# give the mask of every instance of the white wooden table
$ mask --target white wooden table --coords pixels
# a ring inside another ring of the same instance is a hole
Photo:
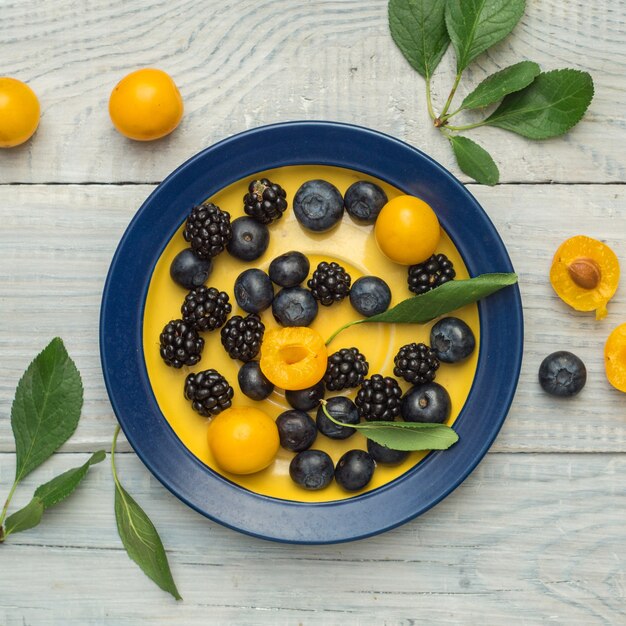
[[[601,350],[611,328],[626,320],[626,288],[622,285],[604,322],[568,309],[553,293],[546,277],[553,251],[568,235],[585,234],[609,241],[626,269],[626,145],[624,32],[626,3],[573,0],[533,0],[513,36],[479,59],[469,74],[473,80],[525,57],[539,62],[545,70],[569,65],[592,72],[597,93],[585,120],[565,138],[536,143],[493,129],[481,129],[475,134],[500,163],[502,183],[494,189],[468,184],[499,229],[520,275],[526,326],[525,358],[517,396],[500,436],[477,470],[453,494],[421,518],[373,539],[335,546],[307,547],[262,542],[225,529],[190,510],[157,483],[124,442],[118,466],[124,482],[160,529],[184,603],[177,603],[154,586],[127,557],[116,533],[109,463],[97,465],[73,498],[49,512],[40,527],[11,537],[0,549],[0,625],[36,625],[258,623],[612,624],[625,624],[626,396],[610,388],[604,375]],[[104,278],[117,242],[139,205],[162,178],[188,157],[221,138],[261,124],[292,119],[330,119],[371,126],[414,144],[457,173],[448,148],[425,116],[424,83],[395,48],[388,33],[385,0],[110,0],[0,0],[0,72],[29,81],[41,99],[43,117],[34,142],[0,153],[0,493],[3,499],[13,478],[15,457],[9,417],[15,383],[31,359],[53,336],[62,335],[83,376],[87,398],[76,436],[22,484],[13,505],[25,504],[36,485],[85,459],[90,451],[109,447],[116,421],[106,395],[98,358],[98,313]],[[169,138],[150,144],[133,143],[114,132],[107,115],[109,92],[121,76],[141,66],[159,66],[175,76],[187,110],[181,127]],[[580,397],[559,402],[541,393],[536,380],[539,361],[554,349],[571,349],[586,361],[590,379]],[[438,103],[448,91],[453,59],[447,55],[435,80]]]

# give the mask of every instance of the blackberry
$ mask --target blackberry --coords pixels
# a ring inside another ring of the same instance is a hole
[[[410,266],[408,272],[408,287],[410,291],[418,295],[425,293],[455,278],[456,274],[452,262],[443,254],[435,254],[422,263]]]
[[[215,288],[202,285],[190,291],[185,298],[181,310],[183,320],[193,325],[197,331],[212,331],[222,326],[225,322],[232,309],[228,294],[219,291]]]
[[[269,224],[280,219],[287,207],[286,193],[280,185],[273,183],[264,177],[263,179],[255,180],[250,183],[248,188],[248,192],[244,197],[244,210],[246,214],[263,224]]]
[[[204,347],[204,339],[200,337],[195,328],[190,323],[179,319],[170,321],[164,328],[160,335],[160,354],[166,364],[177,369],[185,365],[191,366],[197,364],[200,360],[202,351]]]
[[[187,220],[183,233],[184,239],[189,242],[195,254],[201,259],[208,259],[214,257],[222,252],[231,239],[232,231],[229,214],[210,202],[193,208]]]
[[[351,282],[351,277],[342,266],[335,262],[321,262],[313,273],[307,284],[314,298],[319,301],[323,306],[329,306],[344,299],[349,294]]]
[[[326,386],[329,391],[335,391],[359,386],[367,374],[369,369],[369,365],[364,356],[357,348],[353,347],[348,349],[344,348],[334,353],[328,357],[328,366],[323,380]]]
[[[394,359],[395,366],[393,372],[395,376],[399,376],[409,383],[416,385],[424,384],[433,381],[436,375],[436,371],[439,367],[440,363],[434,350],[422,343],[412,343],[401,347]]]
[[[201,415],[206,417],[216,415],[231,406],[234,391],[226,379],[214,369],[210,369],[203,371],[189,374],[185,381],[184,396],[191,401],[192,408]]]
[[[392,421],[399,415],[402,393],[402,391],[397,381],[391,377],[384,377],[378,373],[369,378],[364,380],[356,396],[355,403],[357,406],[360,416],[367,421]]]
[[[221,340],[222,344],[231,358],[240,360],[246,362],[253,360],[258,354],[260,349],[265,327],[257,314],[251,314],[244,317],[237,315],[230,318],[221,331]]]

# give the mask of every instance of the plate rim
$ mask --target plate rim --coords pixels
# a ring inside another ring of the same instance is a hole
[[[117,382],[110,368],[112,356],[107,336],[110,329],[111,307],[115,308],[115,278],[124,248],[134,236],[138,224],[155,203],[175,185],[178,178],[212,156],[235,149],[238,144],[253,142],[273,134],[301,135],[315,134],[319,142],[319,134],[354,140],[380,142],[392,152],[398,150],[411,154],[413,159],[430,169],[471,205],[474,217],[486,228],[504,266],[498,271],[514,271],[508,253],[495,227],[482,207],[470,192],[445,168],[418,149],[394,137],[369,128],[337,122],[319,121],[292,121],[257,127],[226,138],[202,150],[180,165],[155,188],[142,204],[130,222],[119,242],[109,268],[103,291],[100,315],[100,359],[106,387],[114,411],[127,439],[143,463],[165,487],[190,507],[209,518],[234,530],[260,538],[289,543],[321,544],[336,543],[365,538],[394,528],[424,513],[446,497],[459,486],[476,467],[493,443],[505,420],[514,397],[519,378],[523,353],[523,314],[518,284],[491,297],[488,301],[478,303],[482,338],[483,318],[492,302],[506,300],[514,306],[506,311],[512,315],[513,359],[504,400],[500,405],[500,413],[478,448],[474,448],[469,460],[445,489],[410,512],[382,523],[366,525],[340,532],[335,528],[330,536],[311,523],[300,533],[285,534],[246,519],[237,523],[218,517],[190,495],[181,491],[181,486],[163,471],[163,463],[156,463],[128,422],[116,388]],[[201,462],[183,445],[159,409],[162,430],[178,442],[178,450],[192,467],[200,465],[211,479],[211,485],[238,491],[244,502],[252,498],[262,509],[277,506],[292,507],[313,511],[332,509],[343,509],[396,489],[412,475],[424,472],[443,453],[432,452],[416,466],[390,483],[355,497],[329,502],[306,503],[281,500],[248,491],[216,473]],[[369,169],[352,161],[353,157],[335,154],[323,161],[302,159],[278,165],[267,163],[240,171],[205,195],[203,200],[229,184],[260,171],[288,165],[316,164],[350,168],[387,181],[408,193],[402,186],[390,180],[389,174]],[[139,320],[139,328],[134,329],[134,337],[142,337],[144,310],[148,287],[154,270],[154,264],[144,271],[140,310],[134,313]],[[135,356],[144,365],[140,389],[148,393],[156,405],[143,358],[143,344],[140,340]],[[173,234],[183,221],[166,226],[171,231],[156,255],[157,261]],[[472,264],[462,252],[463,245],[446,229],[469,269]],[[465,421],[467,401],[456,420],[457,431]],[[484,347],[481,341],[477,367],[478,374]],[[476,374],[468,398],[468,402],[474,391],[478,377]],[[445,454],[450,455],[459,444]]]

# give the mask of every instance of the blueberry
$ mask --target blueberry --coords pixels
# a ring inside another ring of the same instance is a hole
[[[262,256],[266,250],[269,244],[269,230],[265,225],[250,217],[240,217],[231,222],[232,234],[232,238],[226,247],[228,252],[233,256],[244,261],[250,261],[255,260]]]
[[[337,464],[335,471],[335,478],[338,484],[346,490],[351,491],[356,491],[365,487],[370,481],[374,473],[375,465],[373,458],[366,452],[359,449],[355,449],[347,452],[342,456]]]
[[[546,357],[541,364],[539,370],[539,381],[542,388],[549,394],[561,397],[569,397],[578,394],[585,386],[587,375],[586,367],[580,358],[568,351],[557,351]]]
[[[253,268],[246,270],[239,275],[235,281],[234,290],[235,299],[240,307],[245,311],[251,313],[259,313],[266,309],[271,305],[274,298],[273,287],[268,275],[260,269]]]
[[[346,192],[344,200],[345,207],[350,216],[358,220],[373,224],[381,210],[388,200],[387,196],[380,186],[374,183],[367,181],[357,181],[350,186]]]
[[[344,211],[343,200],[340,192],[335,186],[324,180],[311,180],[303,184],[296,192],[293,203],[293,209],[297,220],[303,227],[316,232],[323,232],[329,230],[341,220]]]
[[[191,249],[187,248],[178,253],[172,262],[170,269],[170,276],[176,283],[189,290],[204,284],[212,273],[213,265],[211,258],[205,260],[199,259]]]
[[[365,276],[356,280],[352,286],[349,295],[350,301],[354,309],[363,316],[368,317],[379,314],[387,310],[391,301],[391,290],[385,281],[377,277],[371,276]]]
[[[283,287],[293,287],[299,285],[305,280],[308,275],[310,267],[310,263],[307,257],[302,253],[295,251],[289,251],[277,257],[270,263],[269,270],[270,279],[275,283]]]
[[[333,478],[334,472],[334,466],[331,458],[327,453],[320,450],[306,450],[295,455],[290,464],[289,469],[290,476],[294,482],[306,489],[313,490],[317,490],[322,489],[329,485]]]
[[[439,360],[446,363],[455,363],[463,360],[469,357],[475,349],[475,337],[470,327],[463,320],[453,317],[447,317],[438,321],[431,329],[430,340],[431,347],[435,352]]]
[[[241,390],[245,395],[254,400],[259,401],[266,399],[271,394],[274,389],[274,385],[266,378],[262,372],[258,361],[249,361],[242,366],[238,373],[238,382]]]
[[[431,382],[425,384],[411,387],[404,395],[401,402],[400,414],[405,421],[412,422],[439,423],[446,421],[450,414],[451,408],[451,401],[448,392],[439,384],[435,382]]]
[[[286,449],[295,452],[300,452],[308,449],[314,442],[317,436],[317,429],[314,421],[306,412],[297,410],[288,410],[279,415],[276,421],[280,439],[280,445]]]
[[[360,421],[357,408],[353,401],[346,397],[342,396],[336,396],[328,399],[326,409],[334,419],[346,424],[356,424]],[[316,420],[318,430],[323,434],[332,439],[346,439],[355,433],[356,429],[346,426],[340,426],[333,423],[325,414],[321,406],[317,410]]]
[[[285,395],[286,399],[290,406],[301,411],[308,411],[318,407],[320,399],[324,398],[325,390],[325,385],[323,380],[322,380],[313,386],[302,390],[286,390]]]
[[[371,457],[378,463],[389,465],[397,465],[403,462],[409,454],[410,452],[391,449],[386,446],[377,443],[369,439],[367,440],[367,450]]]
[[[308,326],[316,318],[318,311],[318,306],[317,302],[309,290],[299,287],[283,288],[277,293],[272,305],[272,312],[277,322],[284,326]]]

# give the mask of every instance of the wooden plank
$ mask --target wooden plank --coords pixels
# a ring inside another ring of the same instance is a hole
[[[518,392],[511,412],[494,448],[498,451],[626,451],[625,396],[612,388],[606,380],[603,367],[603,344],[611,329],[626,319],[626,297],[623,288],[609,306],[610,314],[606,320],[596,323],[592,315],[576,313],[561,302],[552,291],[547,278],[553,252],[565,237],[581,233],[607,239],[623,262],[626,258],[625,187],[612,185],[562,186],[511,185],[488,188],[476,185],[470,187],[489,213],[507,245],[521,280],[526,325],[525,356]],[[98,351],[99,306],[105,277],[115,247],[133,213],[153,188],[149,186],[59,186],[0,186],[0,318],[7,321],[0,326],[0,415],[8,415],[18,377],[33,357],[52,336],[62,336],[79,367],[85,383],[85,405],[80,426],[66,450],[86,450],[107,445],[112,435],[114,420],[103,384]],[[542,393],[536,381],[538,366],[546,354],[558,349],[569,349],[579,354],[589,369],[587,388],[577,397],[561,402]],[[8,420],[0,420],[0,451],[13,451],[13,440]]]
[[[412,142],[458,174],[446,141],[432,127],[424,103],[424,81],[411,69],[391,40],[387,24],[387,3],[380,0],[274,0],[270,2],[219,0],[158,2],[154,0],[129,3],[97,1],[88,3],[27,1],[3,4],[0,25],[0,53],[4,73],[30,82],[42,102],[42,122],[35,140],[18,149],[0,152],[0,182],[159,181],[186,158],[218,140],[254,126],[293,119],[330,119],[369,126]],[[591,71],[597,88],[594,102],[584,122],[566,137],[535,143],[496,129],[480,129],[474,136],[493,153],[501,168],[503,181],[623,181],[626,173],[624,96],[626,65],[622,49],[626,2],[612,3],[554,0],[528,3],[526,14],[512,36],[476,61],[459,91],[459,98],[491,72],[526,58],[536,60],[545,70],[568,66]],[[150,144],[133,143],[116,133],[108,119],[107,105],[110,92],[120,78],[133,69],[157,65],[173,75],[184,97],[187,112],[179,130],[169,138]],[[449,51],[432,84],[436,106],[441,109],[453,76],[454,59]]]
[[[185,602],[177,603],[150,583],[124,553],[116,533],[113,511],[113,486],[106,463],[95,467],[72,499],[47,512],[41,526],[8,539],[2,549],[3,584],[0,599],[0,623],[10,626],[24,623],[81,625],[90,624],[187,624],[209,618],[212,623],[257,624],[261,623],[388,624],[434,623],[539,624],[617,624],[623,622],[626,531],[623,522],[626,488],[626,459],[625,455],[489,454],[472,476],[448,498],[422,517],[388,533],[367,540],[340,545],[307,547],[266,542],[232,532],[191,511],[158,484],[133,454],[123,454],[118,464],[122,481],[155,522],[167,547],[172,570]],[[85,455],[59,454],[25,481],[14,504],[24,503],[38,482],[81,462]],[[5,492],[13,474],[13,455],[0,453],[0,481]]]

